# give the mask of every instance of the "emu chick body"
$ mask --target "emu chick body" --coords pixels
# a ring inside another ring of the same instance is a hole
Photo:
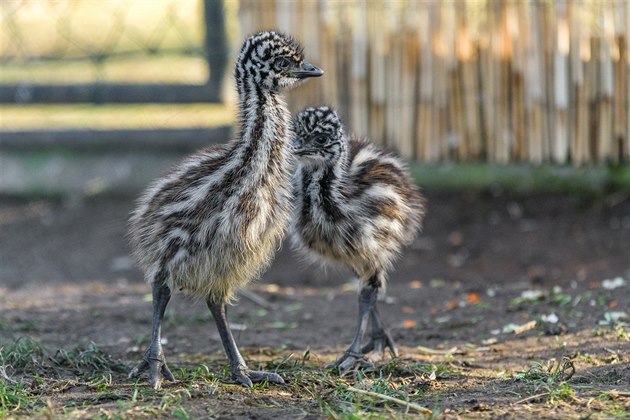
[[[315,261],[340,263],[352,268],[362,281],[359,303],[360,315],[354,342],[336,365],[346,369],[362,361],[360,345],[369,317],[372,323],[372,339],[362,352],[374,350],[381,351],[388,346],[393,353],[397,352],[395,345],[382,326],[376,307],[376,299],[379,289],[385,286],[387,274],[403,247],[414,240],[420,228],[424,213],[424,200],[418,187],[414,184],[400,159],[375,147],[367,141],[348,138],[335,111],[328,107],[310,108],[299,113],[295,121],[296,138],[294,146],[300,162],[295,178],[296,207],[292,233],[293,243],[298,250]]]
[[[131,377],[150,369],[150,380],[153,388],[159,388],[162,377],[173,381],[173,375],[167,367],[160,340],[162,318],[174,288],[205,300],[214,318],[229,361],[232,377],[238,382],[247,386],[263,381],[282,383],[282,379],[278,374],[249,370],[241,356],[227,323],[226,306],[237,290],[243,287],[266,267],[284,234],[291,211],[291,175],[293,170],[291,116],[281,97],[281,91],[294,86],[302,79],[322,75],[321,70],[304,61],[301,46],[289,36],[273,32],[261,32],[248,38],[242,47],[235,66],[235,76],[239,98],[238,125],[235,137],[225,145],[211,147],[190,156],[163,178],[155,182],[143,195],[131,218],[130,235],[135,254],[145,272],[146,279],[153,287],[153,324],[151,344],[140,363],[130,372]]]

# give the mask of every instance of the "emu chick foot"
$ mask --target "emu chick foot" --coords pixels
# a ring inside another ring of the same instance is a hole
[[[390,334],[384,330],[383,330],[378,333],[371,336],[370,340],[361,350],[363,354],[372,353],[377,357],[384,358],[385,354],[385,350],[388,349],[393,358],[398,356],[398,351],[397,347]]]
[[[338,368],[342,372],[348,371],[357,368],[365,368],[372,369],[374,368],[374,364],[368,360],[361,354],[349,351],[346,351],[339,359],[325,367],[330,368]]]
[[[275,373],[262,371],[251,370],[246,367],[240,366],[232,369],[232,378],[239,383],[244,386],[251,388],[253,385],[253,383],[258,383],[267,382],[271,383],[284,384],[285,382],[281,376]]]
[[[174,381],[175,379],[167,365],[162,349],[151,346],[145,353],[141,362],[138,363],[130,372],[128,376],[130,378],[136,378],[146,370],[150,370],[150,383],[152,388],[156,390],[160,389],[162,380],[163,378],[169,381]]]

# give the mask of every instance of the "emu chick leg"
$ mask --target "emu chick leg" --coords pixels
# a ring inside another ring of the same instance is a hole
[[[356,366],[365,367],[373,367],[372,363],[364,359],[361,349],[361,342],[365,333],[371,312],[374,307],[378,293],[378,287],[370,286],[361,289],[359,296],[359,310],[358,321],[354,340],[342,356],[329,367],[338,367],[342,370],[349,370]]]
[[[226,304],[221,301],[217,302],[212,300],[208,300],[207,304],[213,316],[229,361],[232,378],[241,384],[247,387],[252,387],[254,383],[267,381],[271,383],[276,383],[283,384],[284,380],[278,374],[269,372],[250,370],[247,366],[237,347],[228,323],[226,313]]]
[[[171,292],[167,285],[154,283],[152,288],[153,304],[152,335],[151,344],[144,354],[142,361],[133,368],[129,374],[129,378],[136,377],[148,369],[150,369],[150,382],[152,387],[156,390],[160,388],[162,377],[170,381],[174,381],[174,377],[166,363],[161,343],[161,325],[166,308],[171,296]]]
[[[365,353],[373,352],[383,357],[386,347],[389,349],[393,357],[398,357],[398,350],[396,345],[391,336],[384,328],[377,308],[377,304],[375,303],[370,313],[370,320],[372,324],[372,335],[370,340],[362,349],[362,353],[367,354]]]

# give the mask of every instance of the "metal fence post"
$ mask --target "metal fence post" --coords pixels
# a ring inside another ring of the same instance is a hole
[[[223,0],[204,0],[205,42],[206,55],[209,69],[208,85],[211,97],[216,98],[220,98],[221,94],[221,88],[228,55],[227,39],[225,32],[225,22]]]

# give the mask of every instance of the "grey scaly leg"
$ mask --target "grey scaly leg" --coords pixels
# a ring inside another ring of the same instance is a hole
[[[284,380],[278,374],[269,372],[250,370],[246,364],[238,349],[228,324],[226,313],[226,304],[222,301],[217,302],[209,299],[207,304],[213,316],[227,356],[229,361],[231,373],[234,380],[247,387],[252,387],[254,383],[267,381],[271,383],[276,383],[283,384]]]
[[[359,310],[358,321],[355,336],[351,344],[342,356],[342,357],[328,367],[338,367],[342,370],[349,370],[356,366],[367,367],[373,367],[372,363],[364,359],[361,349],[361,342],[367,328],[370,314],[375,304],[378,293],[378,288],[373,285],[362,288],[359,294]]]
[[[393,357],[398,357],[398,349],[390,334],[384,329],[377,307],[376,302],[370,313],[370,318],[372,325],[372,335],[370,340],[362,349],[362,353],[366,354],[372,351],[382,357],[386,348],[389,349]]]
[[[144,354],[142,361],[133,368],[129,374],[129,378],[136,377],[148,369],[150,369],[150,384],[156,390],[160,388],[162,377],[170,381],[174,381],[174,377],[166,363],[161,343],[161,325],[166,307],[171,297],[171,292],[167,285],[154,283],[152,288],[153,304],[152,335],[151,344]]]

